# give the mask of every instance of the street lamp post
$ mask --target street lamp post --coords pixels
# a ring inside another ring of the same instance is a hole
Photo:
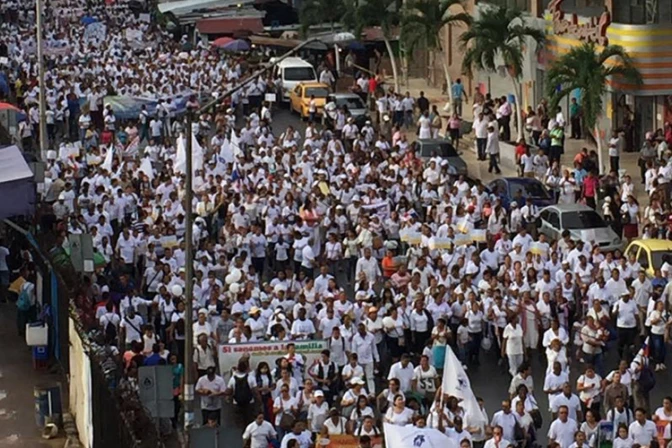
[[[42,160],[46,160],[46,153],[48,145],[46,126],[46,100],[45,77],[43,38],[43,0],[36,0],[36,23],[38,70],[39,92],[39,139],[40,155]]]
[[[193,422],[194,416],[195,381],[192,363],[193,351],[193,257],[194,250],[193,245],[193,204],[192,142],[193,137],[192,130],[193,110],[188,107],[186,112],[185,151],[186,155],[185,210],[186,225],[185,232],[186,245],[185,256],[186,261],[185,272],[185,324],[185,371],[184,394],[184,419],[185,437],[188,442],[189,431]]]

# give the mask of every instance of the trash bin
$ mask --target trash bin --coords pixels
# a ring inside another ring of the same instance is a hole
[[[48,346],[34,346],[32,350],[33,360],[33,366],[35,370],[45,370],[48,366],[49,357],[49,353]]]
[[[61,383],[54,383],[52,384],[34,386],[35,410],[36,425],[41,429],[45,427],[46,423],[51,422],[55,423],[59,427],[61,427],[62,411]]]

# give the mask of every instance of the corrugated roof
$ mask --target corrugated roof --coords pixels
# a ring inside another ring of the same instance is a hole
[[[228,17],[224,18],[203,19],[196,22],[196,26],[199,32],[203,34],[222,34],[233,33],[239,31],[248,31],[252,33],[257,33],[263,31],[263,24],[260,18],[256,17]]]

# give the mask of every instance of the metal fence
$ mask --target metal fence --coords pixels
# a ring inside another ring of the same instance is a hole
[[[92,378],[92,418],[94,437],[94,448],[160,448],[164,446],[153,422],[142,405],[135,391],[126,389],[120,386],[119,381],[121,377],[118,370],[113,372],[107,370],[97,357],[93,357],[91,362]]]
[[[153,422],[146,410],[140,403],[137,392],[119,387],[124,368],[117,360],[112,362],[109,348],[91,343],[91,333],[96,330],[95,306],[88,294],[91,279],[84,277],[75,271],[67,255],[61,247],[58,233],[52,230],[48,222],[41,222],[40,231],[36,231],[31,222],[5,220],[5,236],[11,252],[16,254],[29,251],[34,262],[29,266],[42,276],[42,303],[50,309],[46,319],[50,326],[50,336],[51,358],[57,362],[64,373],[69,373],[69,318],[77,322],[76,330],[82,340],[91,359],[91,390],[92,418],[94,437],[93,448],[160,448],[164,446]]]

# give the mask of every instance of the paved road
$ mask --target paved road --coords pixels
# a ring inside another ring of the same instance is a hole
[[[494,352],[481,352],[481,365],[468,371],[475,394],[485,400],[487,410],[490,418],[494,413],[500,409],[502,399],[506,398],[511,378],[503,366],[498,366]],[[531,359],[535,388],[535,396],[538,402],[544,418],[544,425],[540,432],[542,446],[546,441],[546,433],[550,424],[550,414],[546,411],[549,406],[547,396],[542,392],[545,374],[545,358],[541,359],[538,353],[534,352]],[[286,110],[282,109],[274,111],[273,120],[273,128],[277,136],[290,125],[303,132],[306,126],[296,115],[291,114]],[[663,396],[671,394],[672,375],[668,371],[661,373],[657,373],[657,385],[651,395],[650,403],[653,411],[662,404]],[[480,164],[475,158],[471,152],[465,151],[464,157],[468,164],[472,176],[488,181],[492,179],[494,175],[487,173],[487,165]],[[613,349],[605,359],[605,368],[607,372],[617,367],[618,361],[618,356]],[[571,380],[574,387],[580,372],[580,366],[573,364],[571,371]],[[225,412],[225,422],[229,421],[235,410],[229,408]],[[345,284],[344,278],[338,277],[339,284]],[[515,175],[515,173],[504,173],[508,175]]]

